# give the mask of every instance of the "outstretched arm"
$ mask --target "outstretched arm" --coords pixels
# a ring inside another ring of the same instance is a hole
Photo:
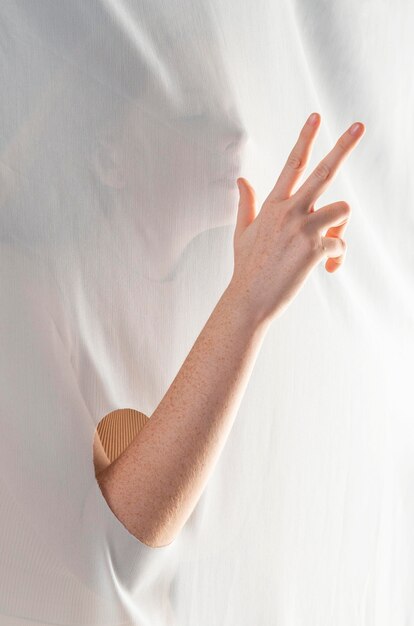
[[[345,202],[335,202],[314,212],[314,203],[331,182],[339,166],[364,133],[362,124],[354,135],[348,129],[297,192],[293,193],[293,185],[304,171],[320,120],[317,114],[316,124],[306,123],[274,187],[256,216],[255,192],[245,179],[238,179],[240,198],[234,241],[234,271],[231,281],[218,302],[172,383],[148,422],[128,447],[114,462],[101,472],[97,478],[103,494],[112,511],[134,536],[151,547],[161,547],[171,543],[187,521],[201,495],[229,434],[261,344],[270,322],[284,310],[297,292],[314,266],[325,256],[330,256],[331,265],[326,265],[327,271],[334,271],[345,252],[345,243],[338,235],[343,232],[350,214],[350,206]]]

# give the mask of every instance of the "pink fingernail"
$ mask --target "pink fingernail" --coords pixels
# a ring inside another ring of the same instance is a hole
[[[354,123],[351,127],[349,132],[350,132],[351,135],[356,135],[359,131],[361,127],[361,124],[357,123]]]
[[[312,113],[308,119],[308,123],[311,125],[315,125],[318,119],[318,117],[317,113]]]

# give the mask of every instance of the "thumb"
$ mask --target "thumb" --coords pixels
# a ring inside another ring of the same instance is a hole
[[[246,179],[241,177],[236,180],[239,191],[239,200],[237,218],[236,227],[234,233],[234,239],[237,239],[242,233],[254,220],[256,216],[256,197],[254,189]]]

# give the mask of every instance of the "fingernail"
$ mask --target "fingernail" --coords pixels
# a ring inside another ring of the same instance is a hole
[[[356,135],[359,131],[361,127],[361,124],[357,123],[354,123],[351,127],[349,131],[351,135]]]
[[[307,120],[310,125],[315,125],[317,122],[318,118],[318,114],[316,113],[312,113]]]

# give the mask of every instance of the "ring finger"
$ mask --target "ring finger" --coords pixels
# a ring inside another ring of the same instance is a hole
[[[346,254],[346,247],[342,254],[338,256],[329,256],[329,241],[333,239],[341,239],[341,246],[339,246],[339,249],[343,250],[343,244],[345,244],[343,237],[344,232],[348,224],[348,220],[343,223],[343,224],[329,228],[325,235],[323,237],[325,246],[327,249],[326,255],[328,255],[328,258],[325,264],[326,271],[332,272],[336,271],[343,262],[344,262]],[[332,246],[332,250],[336,247]],[[333,251],[332,254],[336,254]]]

